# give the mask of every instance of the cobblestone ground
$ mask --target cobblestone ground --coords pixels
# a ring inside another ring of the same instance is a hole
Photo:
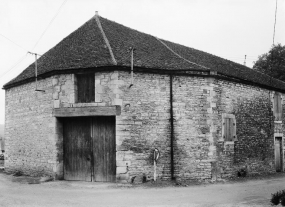
[[[21,207],[32,206],[97,206],[163,206],[208,206],[270,206],[269,200],[272,194],[278,190],[285,189],[285,175],[281,174],[267,178],[228,182],[226,183],[193,185],[185,187],[166,186],[162,187],[158,185],[136,185],[135,187],[130,185],[120,185],[114,184],[81,182],[57,181],[43,183],[37,184],[40,178],[14,177],[11,175],[7,175],[2,172],[0,175],[0,207],[21,206]]]

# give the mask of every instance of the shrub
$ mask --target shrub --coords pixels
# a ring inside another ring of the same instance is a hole
[[[238,177],[246,177],[247,172],[246,171],[246,170],[242,168],[243,169],[238,170],[238,174],[237,172]]]
[[[4,154],[0,154],[0,160],[4,160]]]
[[[272,204],[273,205],[278,205],[281,201],[281,205],[284,206],[285,206],[285,190],[281,190],[283,191],[277,191],[276,193],[272,194],[272,197],[270,201]]]
[[[283,195],[280,200],[281,200],[281,205],[284,206],[285,206],[285,195]],[[284,191],[284,190],[283,189],[283,191]]]
[[[18,177],[23,175],[23,173],[19,170],[17,170],[13,175],[13,176]]]
[[[277,193],[272,194],[272,197],[270,201],[272,204],[273,205],[278,205],[280,202],[281,195],[280,192],[275,192]]]
[[[142,183],[146,183],[147,182],[147,178],[145,174],[143,174],[142,181]]]

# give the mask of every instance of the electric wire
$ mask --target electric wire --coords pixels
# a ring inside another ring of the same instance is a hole
[[[25,59],[27,54],[25,55],[20,59],[17,61],[18,62],[6,71],[0,75],[0,79],[6,75],[7,73],[11,71],[17,66]]]
[[[29,51],[15,42],[13,41],[9,38],[0,33],[0,37],[1,36],[15,45],[22,49],[26,51]]]
[[[33,50],[34,50],[36,46],[37,46],[39,42],[46,32],[52,23],[55,19],[59,13],[61,9],[66,2],[68,0],[64,0],[64,1],[61,5],[57,11],[57,12],[51,20],[48,25],[44,31],[41,35],[40,37],[32,49]]]
[[[20,58],[18,62],[6,71],[0,75],[0,79],[6,75],[7,73],[11,71],[17,66],[25,59],[27,54],[29,53],[30,54],[34,55],[37,53],[33,53],[21,46],[15,42],[13,41],[9,38],[1,34],[0,34],[2,37],[6,39],[12,43],[16,45],[20,48],[26,51],[27,52],[25,56],[24,55],[21,59]],[[64,1],[59,8],[54,16],[51,20],[46,28],[37,41],[34,46],[32,50],[37,46],[41,39],[44,35],[48,29],[59,13],[63,6],[67,1],[68,0],[64,0]],[[38,54],[36,55],[43,56],[39,54]]]

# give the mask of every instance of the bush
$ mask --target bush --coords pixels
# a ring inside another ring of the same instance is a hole
[[[23,175],[23,173],[19,170],[17,170],[13,175],[13,176],[18,177]]]
[[[238,170],[238,174],[237,172],[238,177],[246,177],[247,172],[246,171],[246,170],[242,168],[243,169]]]
[[[4,154],[0,154],[0,160],[4,160]]]
[[[281,205],[284,206],[285,206],[285,196],[283,195],[280,200],[281,200]]]
[[[280,202],[282,206],[285,206],[285,190],[281,190],[283,191],[277,191],[276,193],[272,194],[272,197],[270,201],[272,204],[273,205],[278,205]]]

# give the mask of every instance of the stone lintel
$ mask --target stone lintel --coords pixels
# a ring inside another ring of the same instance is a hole
[[[113,116],[120,115],[121,113],[121,107],[119,106],[95,106],[91,107],[81,107],[61,108],[57,108],[53,109],[53,116],[56,117],[70,117],[89,116]]]
[[[274,133],[274,137],[283,137],[283,133]]]

